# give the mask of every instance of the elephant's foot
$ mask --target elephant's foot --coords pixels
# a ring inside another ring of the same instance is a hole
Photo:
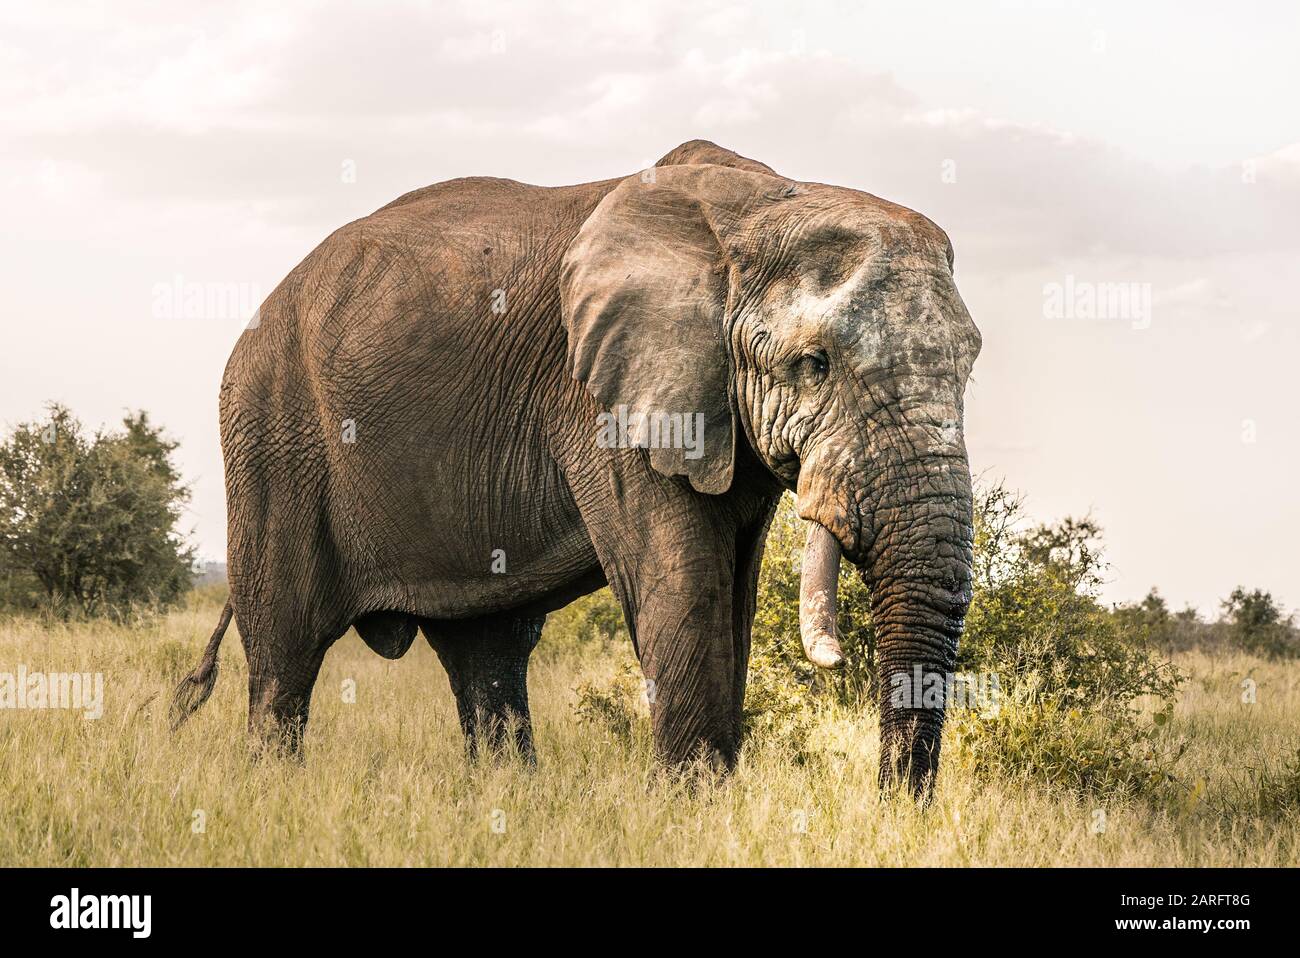
[[[515,618],[501,616],[462,621],[423,621],[420,626],[446,669],[457,704],[459,719],[471,757],[507,755],[511,747],[531,765],[536,762],[527,694],[527,665],[530,654],[540,639],[544,618]]]

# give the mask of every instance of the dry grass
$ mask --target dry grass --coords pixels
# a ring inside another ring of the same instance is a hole
[[[828,711],[818,720],[812,761],[797,764],[778,743],[757,743],[728,780],[684,779],[655,770],[644,735],[630,745],[574,718],[575,685],[612,675],[631,653],[547,637],[534,660],[530,680],[541,766],[532,772],[514,762],[471,766],[465,760],[443,669],[422,641],[400,663],[381,660],[351,634],[332,650],[316,690],[305,766],[249,759],[245,734],[246,672],[234,629],[223,647],[221,679],[210,702],[178,735],[168,734],[165,715],[172,685],[195,663],[220,608],[211,594],[162,620],[133,629],[97,623],[48,626],[26,619],[0,623],[0,671],[100,671],[105,675],[105,715],[98,721],[59,711],[0,711],[5,746],[0,752],[0,865],[1027,865],[1294,865],[1300,855],[1300,821],[1250,805],[1259,768],[1281,762],[1300,745],[1300,664],[1189,656],[1179,662],[1191,676],[1167,733],[1190,742],[1179,773],[1190,792],[1157,802],[1100,803],[1046,791],[1027,781],[976,781],[956,753],[948,755],[935,802],[925,810],[908,801],[880,799],[876,784],[875,718]],[[1258,683],[1257,704],[1242,704],[1240,682],[1247,675]],[[356,682],[356,703],[346,705],[340,690],[347,678]],[[1106,807],[1106,828],[1095,832],[1096,807]]]

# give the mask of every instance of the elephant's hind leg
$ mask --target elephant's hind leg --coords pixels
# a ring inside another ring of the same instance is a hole
[[[501,753],[512,738],[518,753],[531,763],[536,761],[527,694],[527,667],[530,654],[540,638],[545,617],[514,617],[503,615],[462,621],[422,620],[421,627],[446,670],[457,702],[458,714],[471,756],[477,756],[483,747],[493,754]]]
[[[327,651],[345,630],[345,626],[324,627],[304,616],[272,618],[266,616],[250,620],[245,636],[244,623],[240,622],[249,671],[249,730],[255,749],[261,752],[271,751],[294,758],[301,757],[302,742],[308,719],[312,693]]]
[[[250,660],[249,685],[249,729],[256,748],[269,749],[294,758],[300,757],[303,736],[308,718],[312,692],[324,655],[323,647],[319,653],[300,653],[300,657],[291,658],[274,654],[261,661]]]

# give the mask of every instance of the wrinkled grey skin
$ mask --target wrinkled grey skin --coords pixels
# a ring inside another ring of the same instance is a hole
[[[970,592],[972,509],[961,400],[980,338],[953,284],[948,237],[924,216],[851,189],[794,181],[711,143],[692,140],[640,175],[573,187],[542,188],[486,177],[456,180],[416,191],[334,233],[278,286],[233,351],[220,392],[228,492],[231,602],[250,666],[250,728],[297,749],[322,656],[351,624],[378,653],[397,658],[421,628],[448,669],[466,732],[499,744],[510,730],[530,756],[525,667],[545,614],[608,582],[621,604],[645,674],[654,684],[652,723],[658,754],[672,764],[702,756],[727,768],[736,760],[758,573],[766,530],[783,487],[797,491],[799,515],[826,528],[871,585],[882,667],[882,780],[924,791],[936,771],[943,710],[894,708],[888,676],[914,668],[950,672]],[[598,413],[619,407],[704,415],[704,445],[697,459],[680,449],[604,448],[596,442]],[[177,725],[210,693],[223,624],[173,704]],[[350,419],[356,442],[342,441]]]

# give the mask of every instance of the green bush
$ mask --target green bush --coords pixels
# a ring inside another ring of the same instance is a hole
[[[638,669],[632,663],[624,663],[609,680],[602,682],[591,680],[582,683],[575,689],[576,697],[574,712],[579,721],[595,730],[608,734],[612,739],[626,745],[632,744],[641,732],[648,728],[648,704],[646,700],[645,683]]]
[[[1127,795],[1151,792],[1172,781],[1172,769],[1183,752],[1164,732],[1182,677],[1158,652],[1149,628],[1111,615],[1096,598],[1104,573],[1100,528],[1088,517],[1022,529],[1022,501],[998,484],[977,493],[973,598],[958,658],[959,670],[993,673],[1003,694],[993,710],[954,712],[950,733],[957,751],[979,773],[1017,774],[1078,793]],[[1154,715],[1141,707],[1154,704]]]
[[[1157,589],[1152,588],[1139,603],[1122,603],[1115,606],[1111,613],[1122,631],[1128,634],[1145,635],[1150,644],[1166,653],[1196,649],[1214,650],[1223,646],[1222,632],[1217,623],[1204,623],[1195,609],[1189,606],[1178,612],[1171,613],[1166,602]]]
[[[952,745],[978,772],[1011,771],[1076,791],[1144,792],[1166,781],[1181,752],[1161,730],[1181,679],[1171,665],[1160,657],[1147,629],[1127,628],[1095,598],[1103,573],[1099,527],[1088,517],[1024,529],[1022,501],[998,483],[977,491],[973,594],[957,664],[957,672],[992,677],[1000,694],[997,708],[950,708]],[[841,569],[838,626],[847,661],[842,673],[824,673],[805,662],[798,630],[799,563],[805,531],[788,496],[781,502],[768,543],[761,577],[746,712],[751,727],[765,731],[790,728],[823,705],[871,706],[874,702],[875,645],[868,590],[856,570],[846,564]],[[1158,718],[1143,712],[1142,705],[1154,703]]]
[[[786,750],[793,760],[803,765],[810,757],[810,737],[816,724],[818,702],[810,683],[793,679],[785,663],[771,660],[767,648],[758,646],[751,658],[743,715],[745,738],[749,740]]]
[[[154,609],[176,604],[190,588],[193,553],[175,529],[189,494],[170,458],[177,445],[164,438],[143,412],[125,417],[122,431],[84,435],[80,424],[64,407],[53,405],[46,421],[21,424],[0,447],[0,576],[7,605],[22,609],[44,609],[60,615],[103,614],[119,619],[143,608]]]
[[[621,608],[610,589],[606,587],[579,598],[563,608],[547,615],[542,641],[539,645],[537,654],[549,658],[572,654],[603,653],[618,648],[628,649],[630,643]]]
[[[1218,621],[1205,622],[1191,606],[1172,614],[1157,590],[1153,588],[1141,602],[1116,605],[1113,612],[1123,631],[1134,633],[1146,632],[1152,644],[1167,652],[1201,650],[1212,653],[1239,651],[1275,659],[1300,657],[1300,630],[1295,626],[1294,615],[1286,614],[1270,593],[1258,589],[1249,591],[1239,586],[1221,603],[1222,615]]]
[[[1122,629],[1122,622],[1107,612],[1095,596],[1103,575],[1099,530],[1091,520],[1071,520],[1017,532],[1022,516],[1022,502],[998,484],[977,493],[973,595],[958,656],[958,669],[997,674],[1004,690],[1025,689],[1043,701],[1052,701],[1068,709],[1128,708],[1144,695],[1172,701],[1180,679],[1173,666],[1162,659],[1145,629]]]
[[[1171,696],[1179,680],[1171,665],[1161,660],[1144,630],[1127,630],[1099,604],[1094,594],[1101,581],[1099,531],[1090,520],[1067,520],[1057,525],[1018,530],[1023,517],[1021,501],[999,484],[977,492],[973,595],[957,662],[958,671],[996,673],[1003,684],[1031,686],[1037,694],[1058,697],[1064,706],[1091,706],[1103,700],[1131,703],[1142,695]],[[826,695],[846,705],[874,702],[875,638],[871,623],[869,591],[856,570],[846,563],[841,568],[837,625],[847,661],[843,672],[826,673],[806,663],[799,638],[798,613],[799,566],[805,529],[788,496],[783,499],[773,523],[760,579],[751,674],[773,672],[773,684],[785,677],[807,689],[810,698]]]
[[[1028,779],[1083,795],[1129,796],[1153,793],[1175,781],[1172,771],[1185,749],[1185,743],[1171,743],[1157,731],[1169,719],[1169,710],[1148,721],[1123,710],[1115,708],[1066,708],[1054,697],[1041,698],[1020,686],[1012,696],[1003,696],[996,708],[986,712],[963,708],[953,712],[946,732],[950,743],[963,762],[978,775]]]

